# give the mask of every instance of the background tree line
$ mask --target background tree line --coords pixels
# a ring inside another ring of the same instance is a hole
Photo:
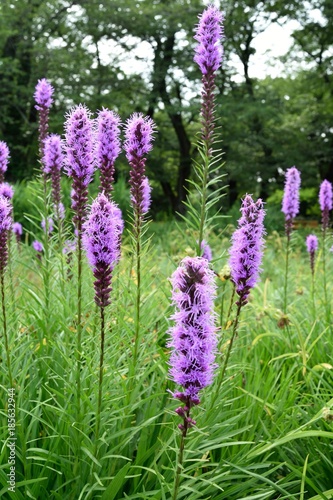
[[[12,152],[8,180],[17,181],[31,177],[37,165],[37,123],[33,95],[38,78],[47,77],[55,88],[55,99],[50,118],[50,127],[53,132],[63,133],[63,116],[73,104],[83,102],[92,110],[108,107],[117,110],[124,121],[134,111],[140,111],[153,117],[159,127],[148,173],[153,182],[155,206],[166,212],[182,211],[193,159],[196,155],[195,143],[200,109],[200,73],[193,61],[193,30],[204,4],[201,0],[45,0],[2,0],[0,7],[0,139],[7,142]],[[333,181],[333,24],[333,5],[331,0],[261,0],[227,0],[219,5],[225,12],[224,62],[218,78],[217,121],[225,162],[225,181],[229,188],[224,204],[225,211],[246,191],[265,199],[283,185],[285,168],[295,165],[302,170],[302,187],[317,186],[323,178]],[[272,23],[283,25],[294,19],[293,44],[284,61],[288,71],[277,78],[256,79],[251,76],[251,66],[255,52],[254,43],[256,37]],[[127,174],[126,162],[123,158],[118,164],[118,174]],[[237,61],[241,71],[235,69],[231,61]],[[134,64],[135,58],[141,65]]]

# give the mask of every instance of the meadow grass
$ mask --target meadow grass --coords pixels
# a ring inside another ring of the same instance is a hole
[[[172,223],[151,223],[147,234],[150,238],[141,257],[141,301],[140,338],[136,366],[132,366],[135,320],[136,277],[129,236],[124,236],[121,261],[115,271],[111,305],[106,310],[106,340],[104,362],[103,396],[99,437],[96,443],[94,432],[98,394],[99,358],[99,312],[94,302],[93,276],[85,260],[82,273],[82,315],[81,422],[78,426],[76,407],[77,382],[76,377],[76,260],[66,265],[66,258],[57,250],[58,242],[56,234],[49,242],[49,263],[37,259],[31,247],[23,244],[19,253],[14,238],[11,245],[10,272],[6,274],[6,303],[8,332],[16,408],[16,492],[8,491],[8,458],[7,393],[9,385],[6,357],[2,355],[1,386],[1,438],[0,497],[26,499],[166,499],[170,498],[175,472],[178,441],[176,404],[168,391],[176,389],[168,377],[168,351],[166,344],[171,312],[169,278],[182,257],[196,252],[186,244],[186,227]],[[330,499],[332,494],[333,469],[332,430],[333,410],[332,387],[333,378],[332,343],[327,322],[319,254],[316,267],[315,311],[312,304],[310,268],[302,234],[293,233],[290,257],[288,315],[283,314],[285,239],[276,233],[268,235],[260,284],[252,291],[250,301],[244,308],[224,380],[217,393],[217,382],[203,391],[201,404],[192,411],[198,425],[189,431],[178,498],[203,499]],[[230,228],[211,233],[210,241],[214,256],[212,266],[218,274],[227,262]],[[217,277],[218,287],[217,311],[223,326],[232,293],[232,282]],[[235,309],[233,306],[227,327],[219,331],[218,372],[221,368],[230,338]],[[49,290],[46,298],[43,283],[45,268],[49,274]],[[328,288],[332,282],[331,265],[326,265]],[[62,265],[68,279],[62,280]]]

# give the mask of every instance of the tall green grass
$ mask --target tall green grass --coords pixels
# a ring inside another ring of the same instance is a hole
[[[50,240],[49,257],[49,307],[46,319],[43,280],[43,261],[39,264],[30,245],[23,244],[19,254],[14,239],[11,246],[11,283],[7,272],[5,281],[6,295],[7,327],[16,399],[16,492],[8,492],[7,399],[9,380],[2,335],[0,425],[0,497],[6,499],[170,499],[176,467],[178,416],[174,413],[175,401],[167,391],[174,388],[168,377],[168,350],[165,346],[171,312],[169,278],[181,258],[197,250],[184,245],[186,228],[164,223],[152,223],[148,230],[152,240],[142,256],[141,293],[141,338],[134,372],[132,365],[136,277],[133,271],[130,237],[125,235],[122,247],[122,258],[113,280],[112,304],[106,311],[106,337],[100,433],[96,460],[94,435],[98,392],[99,350],[98,315],[94,302],[93,277],[86,261],[82,271],[82,316],[81,423],[76,422],[76,279],[75,258],[65,272],[70,278],[62,282],[56,237]],[[202,403],[192,411],[198,426],[190,430],[178,499],[248,500],[253,499],[331,499],[333,490],[333,364],[332,360],[333,342],[326,319],[326,305],[321,286],[316,287],[316,316],[312,306],[310,269],[302,235],[296,233],[290,255],[290,282],[288,288],[288,326],[280,307],[284,291],[284,238],[275,233],[268,235],[261,283],[254,289],[249,303],[244,308],[238,336],[217,398],[213,401],[216,384],[202,392]],[[227,251],[232,228],[218,229],[209,238],[215,258],[212,265],[218,274],[227,262]],[[220,294],[216,306],[218,314],[223,304],[222,325],[226,316],[232,292],[232,284],[217,277]],[[219,333],[218,371],[222,365],[230,339],[235,309],[231,308],[230,322]],[[328,291],[331,298],[333,273],[328,253],[326,271]],[[316,265],[316,283],[322,283],[322,266]],[[77,448],[77,432],[81,432],[80,449]]]

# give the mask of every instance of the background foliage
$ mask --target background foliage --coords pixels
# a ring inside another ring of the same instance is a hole
[[[8,143],[12,157],[8,177],[12,181],[31,178],[36,164],[37,142],[36,113],[32,96],[37,80],[45,76],[55,86],[57,98],[51,113],[51,131],[62,133],[63,116],[74,103],[84,102],[94,111],[103,106],[118,110],[124,122],[132,111],[143,111],[154,118],[159,130],[148,174],[153,179],[155,204],[155,212],[169,213],[182,210],[188,180],[191,176],[191,161],[197,153],[193,146],[199,112],[200,74],[193,61],[193,28],[203,7],[202,0],[120,0],[2,0],[0,7],[0,138]],[[328,0],[291,1],[227,0],[220,5],[225,12],[225,59],[218,77],[218,119],[221,129],[229,192],[223,203],[224,212],[246,191],[265,199],[281,186],[285,169],[295,164],[302,172],[303,187],[318,185],[321,179],[333,180],[333,85],[332,81],[333,53],[332,2]],[[274,23],[293,29],[293,45],[283,60],[286,68],[279,78],[255,79],[252,75],[256,38]],[[127,175],[125,161],[119,160],[118,171]]]

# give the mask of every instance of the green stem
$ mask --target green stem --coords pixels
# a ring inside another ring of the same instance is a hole
[[[243,303],[242,302],[242,297],[239,297],[237,308],[236,315],[233,327],[232,334],[224,361],[222,369],[218,376],[217,384],[215,392],[212,398],[209,410],[213,408],[219,395],[221,386],[225,375],[234,341],[237,335],[240,314]]]
[[[175,476],[172,500],[177,500],[181,477],[181,475],[183,468],[184,453],[185,445],[185,440],[189,427],[187,419],[190,417],[190,408],[191,406],[189,401],[188,404],[188,409],[184,418],[184,422],[181,436],[178,456],[177,463],[176,475]]]
[[[77,301],[77,312],[78,316],[77,323],[77,351],[76,355],[77,361],[77,421],[80,422],[81,416],[81,360],[82,338],[82,239],[81,222],[79,222],[78,227],[78,278]]]
[[[9,377],[10,387],[13,388],[13,381],[11,367],[9,345],[7,327],[6,309],[5,302],[5,292],[4,277],[4,273],[2,269],[1,274],[1,296],[2,308],[3,322],[4,338],[5,346],[7,361],[8,375]]]
[[[326,268],[326,230],[324,227],[323,232],[323,277],[324,297],[326,313],[326,319],[328,326],[329,324],[332,331],[332,325],[330,324],[330,320],[331,314],[330,305],[328,300],[327,289]]]
[[[236,288],[234,282],[233,284],[233,289],[232,294],[230,300],[227,316],[224,325],[224,329],[227,329],[228,323],[231,313],[232,307],[234,303],[234,299],[236,291]]]
[[[200,212],[199,234],[198,241],[198,255],[201,255],[201,245],[204,238],[205,223],[206,217],[206,213],[207,191],[207,187],[209,171],[209,152],[207,143],[205,141],[204,145],[205,157],[205,161],[203,167],[202,188],[202,192]]]
[[[290,234],[288,234],[287,237],[286,257],[285,272],[284,292],[283,311],[283,312],[286,316],[287,310],[287,301],[288,281],[288,277],[289,263],[290,243]]]
[[[135,336],[133,358],[133,363],[132,368],[134,373],[136,367],[138,354],[140,335],[140,324],[141,302],[141,220],[139,215],[137,212],[136,217],[136,232],[136,265],[137,285],[136,290],[135,325]],[[134,374],[132,372],[132,377]]]
[[[94,456],[97,458],[98,443],[100,427],[102,396],[103,375],[104,355],[105,333],[105,309],[102,305],[100,308],[100,318],[101,336],[100,351],[99,374],[98,402],[97,409],[96,419],[95,442],[95,451]]]

